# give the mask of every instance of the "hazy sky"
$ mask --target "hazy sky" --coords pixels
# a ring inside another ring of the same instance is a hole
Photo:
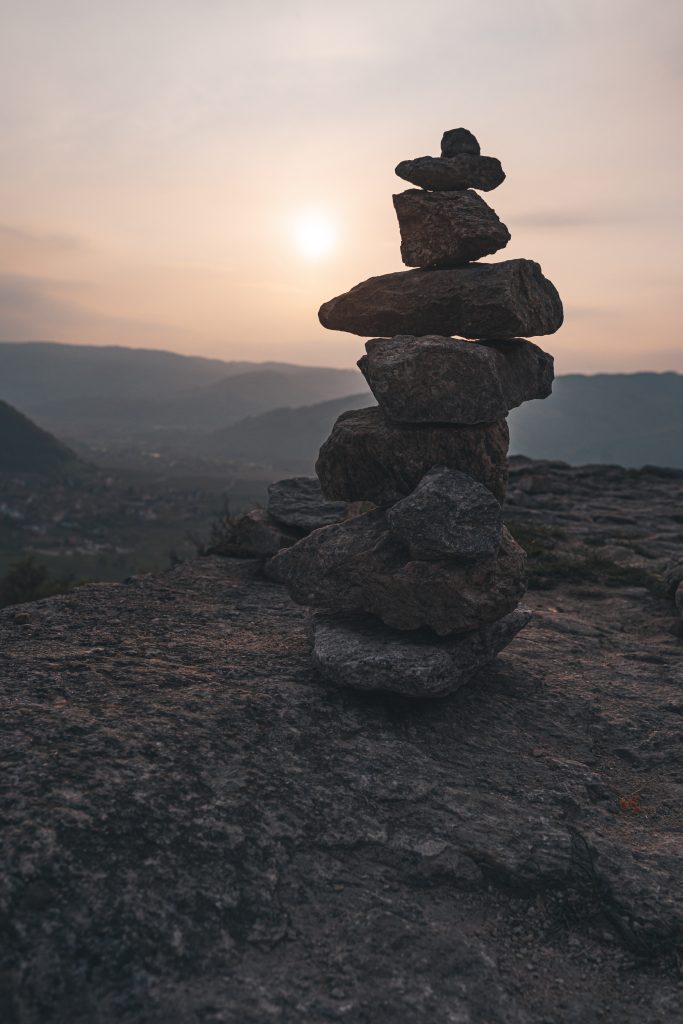
[[[555,353],[559,372],[683,368],[680,320],[683,138],[683,3],[679,0],[455,0],[240,0],[0,0],[0,338],[124,344],[230,358],[277,359],[320,365],[350,366],[362,352],[362,339],[321,329],[316,318],[319,304],[371,275],[402,269],[391,194],[405,186],[392,173],[398,160],[438,151],[442,130],[463,125],[478,135],[484,153],[501,158],[508,180],[486,197],[512,232],[512,243],[493,259],[533,257],[557,286],[565,302],[566,326],[542,344]],[[332,225],[336,237],[326,254],[316,259],[301,246],[299,235],[312,218]]]

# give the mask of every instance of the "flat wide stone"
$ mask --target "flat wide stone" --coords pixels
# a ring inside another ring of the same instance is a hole
[[[313,661],[322,676],[334,685],[366,691],[385,691],[416,698],[442,697],[452,693],[472,680],[479,671],[494,660],[497,655],[531,619],[531,611],[522,605],[496,622],[471,632],[447,638],[437,638],[426,629],[408,634],[394,630],[367,616],[336,617],[318,614],[312,617]]]
[[[308,532],[335,523],[344,518],[348,507],[346,502],[328,501],[323,496],[319,480],[314,477],[299,476],[274,482],[269,485],[267,512],[281,524]]]
[[[506,416],[510,410],[531,399],[543,399],[551,393],[554,374],[553,357],[531,342],[519,339],[496,342],[476,342],[440,336],[399,336],[392,338],[371,339],[366,344],[366,355],[359,360],[358,364],[381,408],[392,420],[408,423],[441,423],[462,424],[489,423]]]
[[[391,421],[376,407],[345,412],[338,418],[328,439],[321,447],[316,469],[324,493],[330,500],[369,501],[377,505],[391,505],[413,491],[424,476],[435,466],[443,466],[464,472],[487,487],[501,502],[505,497],[507,479],[507,454],[509,435],[505,419],[485,426],[407,425]]]
[[[393,196],[393,203],[398,219],[401,237],[401,256],[406,266],[423,268],[460,266],[496,252],[506,246],[511,236],[506,226],[501,222],[493,209],[474,191],[425,192],[419,189],[410,189]]]
[[[501,505],[489,490],[465,473],[437,466],[424,476],[415,490],[388,510],[387,520],[390,531],[407,546],[413,558],[425,560],[447,558],[474,560],[495,557],[501,543],[502,531],[502,514]]]
[[[403,335],[459,335],[466,338],[496,340],[555,333],[563,322],[562,303],[554,285],[544,277],[538,264],[527,259],[514,259],[495,264],[471,264],[458,268],[405,271],[373,277],[323,304],[319,312],[320,323],[326,328],[351,332],[364,337]]]
[[[466,153],[461,153],[450,157],[439,157],[425,156],[400,162],[395,169],[397,176],[427,190],[444,191],[460,190],[472,188],[488,192],[500,185],[506,178],[499,159]]]
[[[347,521],[315,531],[294,545],[279,552],[272,562],[276,575],[297,603],[334,613],[365,612],[377,615],[385,624],[397,629],[410,630],[426,627],[441,635],[472,630],[500,619],[514,609],[525,591],[525,553],[504,528],[497,557],[474,562],[463,562],[452,559],[425,561],[414,559],[406,546],[391,533],[384,511],[376,510]]]

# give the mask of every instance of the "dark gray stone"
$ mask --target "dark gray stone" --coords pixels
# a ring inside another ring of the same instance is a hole
[[[510,410],[529,400],[545,398],[552,392],[554,358],[530,341],[522,340],[475,342],[438,336],[398,336],[390,339],[371,339],[366,344],[366,354],[357,363],[383,411],[393,420],[409,423],[443,423],[462,424],[489,423],[506,416]]]
[[[478,141],[474,135],[463,127],[449,130],[443,134],[441,142],[441,156],[449,158],[465,153],[479,156],[480,152],[480,146]]]
[[[673,597],[681,583],[683,583],[683,558],[673,557],[669,562],[665,568],[664,573],[665,578],[669,595]]]
[[[525,590],[525,553],[504,528],[498,557],[472,562],[459,562],[451,558],[429,562],[413,559],[406,546],[389,531],[385,512],[376,510],[348,521],[315,531],[294,545],[279,552],[273,560],[277,575],[297,603],[336,613],[365,612],[376,615],[388,626],[405,630],[427,627],[440,635],[469,631],[502,618],[516,607]]]
[[[516,259],[494,264],[472,264],[459,268],[405,271],[373,277],[323,304],[319,312],[320,323],[326,328],[345,331],[367,337],[389,337],[400,334],[459,336],[495,340],[549,334],[558,330],[563,321],[562,303],[554,285],[544,277],[538,264],[530,260]]]
[[[500,504],[488,489],[464,473],[442,467],[437,467],[424,476],[413,493],[392,506],[387,513],[387,521],[391,532],[407,546],[413,558],[427,560],[448,557],[471,560],[493,558],[499,549],[502,535],[502,513]]]
[[[284,526],[263,509],[257,508],[239,517],[225,527],[221,537],[210,546],[209,553],[237,557],[270,558],[282,548],[294,543],[304,535],[302,531]]]
[[[411,189],[393,196],[393,202],[399,223],[401,238],[401,256],[406,266],[423,268],[460,266],[496,252],[506,246],[511,236],[506,226],[501,222],[493,209],[474,191],[425,192],[419,189]]]
[[[313,662],[324,678],[338,686],[368,691],[387,691],[414,698],[441,697],[451,694],[470,681],[484,667],[492,662],[498,654],[530,620],[532,612],[523,605],[496,622],[474,631],[447,638],[436,638],[426,630],[408,634],[394,630],[367,616],[337,617],[319,614],[312,617]]]
[[[330,500],[369,501],[377,505],[390,505],[412,492],[426,473],[435,466],[444,466],[464,472],[486,486],[501,502],[505,496],[507,473],[508,428],[504,419],[490,425],[462,426],[408,425],[392,422],[376,407],[345,412],[337,419],[330,436],[321,448],[315,468],[325,494]]]
[[[400,162],[395,169],[397,176],[427,190],[448,191],[473,188],[484,191],[489,191],[500,185],[506,178],[499,160],[491,157],[461,153],[450,158],[425,156]]]
[[[318,478],[301,476],[273,482],[269,485],[267,510],[270,515],[284,525],[308,532],[337,522],[344,518],[347,511],[347,502],[327,501],[322,493]]]

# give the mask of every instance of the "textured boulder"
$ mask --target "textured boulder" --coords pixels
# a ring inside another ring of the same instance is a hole
[[[480,146],[475,136],[466,129],[462,127],[446,131],[443,135],[441,142],[441,157],[453,157],[463,153],[478,155],[480,154]]]
[[[239,557],[269,558],[282,548],[294,543],[302,537],[302,531],[284,526],[262,509],[257,508],[239,517],[227,528],[224,536],[210,547],[209,553]]]
[[[316,469],[324,493],[330,500],[369,501],[377,505],[390,505],[413,491],[425,474],[436,465],[463,471],[486,486],[501,502],[505,496],[507,473],[508,428],[504,420],[485,426],[458,426],[406,425],[390,421],[377,407],[345,412],[338,418],[328,439],[321,447]]]
[[[344,518],[347,510],[347,503],[327,501],[323,496],[318,478],[301,476],[273,482],[269,485],[267,510],[270,515],[284,525],[308,532],[337,522]]]
[[[553,357],[531,342],[517,339],[498,342],[473,342],[439,336],[399,336],[391,339],[371,339],[366,344],[366,355],[359,360],[358,364],[383,411],[393,420],[411,423],[440,423],[471,424],[492,422],[506,416],[510,410],[529,400],[545,398],[552,392]]]
[[[500,504],[488,489],[464,473],[438,466],[425,475],[413,493],[392,506],[387,513],[388,526],[392,533],[407,546],[413,558],[427,560],[448,557],[470,560],[494,558],[499,548],[502,535],[502,513]]]
[[[530,620],[531,610],[521,606],[496,622],[467,633],[438,639],[426,630],[407,634],[394,630],[367,616],[336,617],[327,615],[314,615],[311,624],[313,639],[313,662],[324,678],[336,685],[360,690],[393,692],[410,697],[441,697],[454,692],[467,683],[503,649]]]
[[[474,191],[425,192],[419,189],[411,189],[392,196],[401,235],[401,257],[407,266],[421,268],[459,266],[496,252],[505,247],[510,239],[510,233],[491,207]]]
[[[538,264],[530,260],[516,259],[494,264],[473,264],[458,268],[405,271],[373,277],[323,304],[319,312],[320,323],[326,328],[351,332],[363,336],[423,335],[436,334],[447,336],[458,335],[469,338],[500,339],[549,334],[559,329],[563,320],[562,303],[554,285],[544,277]]]
[[[500,185],[506,178],[499,159],[467,153],[460,153],[451,157],[437,157],[425,156],[400,162],[395,169],[397,176],[427,190],[444,191],[460,190],[472,188],[488,192]]]
[[[279,578],[297,603],[336,613],[370,613],[376,615],[387,625],[398,629],[411,630],[426,627],[441,635],[472,630],[501,618],[516,607],[525,590],[525,554],[504,528],[498,557],[475,562],[460,562],[450,559],[427,562],[413,559],[408,550],[389,530],[385,512],[376,510],[345,522],[315,531],[291,547],[280,551],[273,561]]]

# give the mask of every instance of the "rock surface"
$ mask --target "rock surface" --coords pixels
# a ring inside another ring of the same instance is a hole
[[[440,635],[476,629],[506,615],[516,607],[525,590],[524,552],[505,530],[497,557],[470,563],[447,559],[427,562],[413,559],[405,546],[391,534],[384,511],[376,510],[339,524],[315,531],[294,545],[279,552],[273,561],[277,576],[297,603],[335,613],[366,612],[377,616],[387,625],[398,629],[413,630],[425,626]]]
[[[476,155],[480,155],[480,146],[476,138],[471,132],[462,127],[445,131],[441,141],[441,157],[452,157],[464,153]]]
[[[425,475],[412,493],[391,507],[387,513],[387,521],[390,531],[407,546],[413,558],[427,560],[448,557],[471,560],[494,558],[500,545],[502,533],[502,513],[500,504],[488,489],[464,473],[438,466]]]
[[[563,320],[562,304],[554,285],[544,277],[538,264],[530,260],[516,259],[493,264],[473,264],[459,268],[403,271],[371,278],[357,285],[349,291],[324,303],[319,312],[320,323],[326,328],[351,332],[362,336],[425,335],[460,335],[467,338],[499,339],[550,334],[559,329]]]
[[[461,153],[450,157],[436,157],[426,156],[400,162],[395,169],[397,176],[427,190],[446,191],[462,190],[472,188],[488,192],[500,185],[506,178],[499,160],[491,157]]]
[[[316,469],[324,493],[330,500],[369,501],[379,505],[390,505],[413,491],[425,474],[436,465],[462,471],[482,483],[502,502],[505,495],[507,472],[506,458],[509,439],[507,424],[504,420],[485,426],[456,426],[404,425],[390,421],[377,407],[345,412],[337,419],[330,436],[321,447]]]
[[[316,615],[312,616],[313,663],[326,680],[338,686],[360,690],[394,692],[407,697],[440,697],[456,692],[496,657],[529,622],[532,612],[521,606],[495,623],[475,631],[437,640],[429,631],[405,634],[389,628],[367,616],[339,617]]]
[[[3,819],[3,870],[0,876],[0,1003],[3,1022],[23,1024],[325,1024],[333,1019],[361,1024],[490,1024],[679,1023],[683,884],[680,815],[683,792],[681,641],[659,626],[671,600],[637,588],[560,577],[553,587],[526,595],[535,617],[498,659],[453,696],[435,703],[366,695],[322,685],[311,664],[305,612],[259,573],[259,563],[207,558],[124,584],[92,584],[59,598],[0,612],[0,809]],[[630,546],[633,559],[655,574],[680,549],[683,476],[596,467],[551,466],[513,460],[514,517],[542,530],[563,530],[555,545]]]
[[[345,517],[348,503],[327,501],[323,496],[318,478],[300,476],[281,480],[271,483],[268,488],[268,501],[267,510],[270,515],[284,525],[308,532],[337,522]]]
[[[281,549],[294,543],[304,535],[302,531],[287,527],[272,517],[265,509],[256,508],[238,517],[225,532],[221,539],[210,548],[210,553],[240,557],[269,558]]]
[[[392,196],[400,228],[402,261],[408,266],[423,268],[460,266],[496,252],[506,246],[511,236],[506,226],[501,222],[493,209],[474,191],[425,192],[419,189],[411,189]]]
[[[543,399],[551,393],[554,374],[553,357],[526,339],[497,342],[472,342],[437,336],[398,336],[390,339],[371,339],[366,344],[366,355],[359,360],[358,364],[383,411],[392,419],[400,422],[472,424],[491,422],[505,417],[510,410],[531,399]]]

